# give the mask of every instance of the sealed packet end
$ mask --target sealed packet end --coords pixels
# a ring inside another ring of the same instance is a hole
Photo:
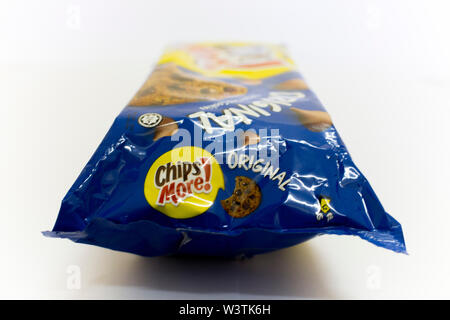
[[[171,46],[158,62],[157,66],[117,118],[98,148],[64,198],[53,230],[43,235],[148,256],[176,255],[249,256],[288,247],[324,234],[355,235],[376,245],[396,252],[407,253],[400,224],[385,211],[366,179],[354,164],[329,115],[281,46],[255,43],[198,43]]]

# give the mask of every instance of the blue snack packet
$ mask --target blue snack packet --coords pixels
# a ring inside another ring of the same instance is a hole
[[[119,115],[96,151],[64,198],[54,229],[43,234],[47,236],[65,238],[78,242],[148,256],[172,255],[249,256],[291,246],[324,234],[355,235],[376,245],[398,252],[406,253],[401,225],[385,211],[368,182],[355,165],[326,111],[295,68],[294,64],[280,46],[245,43],[201,43],[179,45],[168,48],[151,74],[130,102]]]

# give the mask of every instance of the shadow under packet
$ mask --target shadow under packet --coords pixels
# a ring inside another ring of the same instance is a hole
[[[256,43],[195,43],[169,46],[149,76],[129,103],[118,116],[103,140],[64,198],[53,230],[44,232],[45,236],[65,238],[78,242],[146,256],[177,255],[198,255],[231,257],[250,256],[292,246],[320,235],[355,235],[378,246],[402,253],[406,251],[401,225],[386,212],[366,179],[354,164],[329,115],[302,77],[282,46]]]

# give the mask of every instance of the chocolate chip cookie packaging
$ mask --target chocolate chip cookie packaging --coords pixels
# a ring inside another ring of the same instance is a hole
[[[67,238],[77,242],[148,256],[173,255],[249,256],[295,245],[319,235],[333,234],[358,236],[376,245],[398,252],[406,252],[401,225],[386,212],[366,179],[354,164],[329,115],[299,73],[281,46],[247,43],[201,43],[176,45],[168,48],[149,77],[116,119],[106,136],[62,201],[61,209],[52,231],[44,232],[46,236]]]

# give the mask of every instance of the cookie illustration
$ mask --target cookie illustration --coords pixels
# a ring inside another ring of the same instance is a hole
[[[304,80],[296,78],[297,79],[292,79],[279,83],[272,88],[276,90],[287,91],[294,91],[307,90],[308,88]]]
[[[171,118],[167,117],[163,117],[163,118],[156,128],[153,140],[154,141],[166,136],[172,136],[178,129],[178,125],[176,121],[175,121]]]
[[[248,130],[243,133],[243,146],[259,144],[260,138],[255,132],[251,130]]]
[[[260,204],[261,200],[261,192],[259,187],[254,180],[244,176],[239,176],[235,178],[235,188],[232,195],[228,198],[220,202],[225,211],[231,216],[236,218],[240,218],[244,217],[248,215],[257,209]]]
[[[181,104],[200,101],[217,100],[245,94],[248,91],[246,87],[215,80],[207,79],[185,72],[172,63],[158,65],[128,105],[130,106],[151,106],[156,105],[160,106]]]
[[[325,130],[329,128],[332,124],[331,118],[327,112],[323,111],[303,110],[298,108],[290,108],[296,115],[301,124],[309,130],[315,132],[320,132]]]
[[[248,85],[259,85],[263,82],[262,81],[261,79],[243,79],[239,81],[242,83]]]

